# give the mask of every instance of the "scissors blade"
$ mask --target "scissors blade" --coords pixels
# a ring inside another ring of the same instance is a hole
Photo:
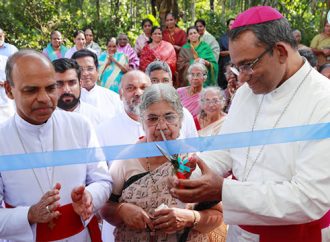
[[[167,157],[165,158],[169,160],[167,161],[172,161],[172,157],[160,146],[157,144],[156,145],[156,146],[160,152],[161,152],[164,157]]]

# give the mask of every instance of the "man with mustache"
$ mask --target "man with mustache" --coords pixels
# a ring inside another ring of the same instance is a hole
[[[81,90],[81,84],[80,79],[81,71],[79,66],[76,61],[71,59],[66,58],[63,58],[52,61],[55,71],[55,78],[57,83],[59,99],[58,100],[58,107],[66,111],[70,111],[79,113],[86,117],[91,121],[94,127],[95,127],[103,121],[109,117],[104,115],[97,109],[93,106],[80,100]]]
[[[78,51],[73,54],[72,59],[76,60],[80,67],[81,73],[81,87],[82,85],[81,94],[81,100],[95,107],[106,115],[111,118],[116,114],[122,112],[122,102],[121,102],[118,94],[106,88],[97,85],[97,81],[99,80],[98,65],[98,59],[96,54],[91,51],[86,49],[83,49]]]
[[[0,172],[0,238],[13,242],[18,241],[63,241],[74,242],[101,241],[97,220],[93,215],[108,199],[111,192],[111,180],[107,172],[106,162],[96,162],[62,166],[52,166]],[[50,152],[58,150],[65,150],[97,147],[98,143],[90,123],[75,113],[56,110],[58,95],[54,69],[50,61],[41,53],[31,50],[23,50],[16,53],[7,60],[5,90],[9,98],[15,101],[16,107],[16,114],[0,126],[0,155],[26,154],[36,152]],[[47,164],[52,164],[51,156],[45,157]],[[4,203],[6,208],[1,207]]]

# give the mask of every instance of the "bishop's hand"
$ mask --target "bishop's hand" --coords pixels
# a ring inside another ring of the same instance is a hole
[[[83,185],[74,188],[71,193],[72,204],[74,210],[84,221],[88,219],[92,216],[93,212],[93,209],[92,196],[89,191],[87,191]]]
[[[197,164],[201,170],[202,176],[196,179],[192,179],[188,180],[180,179],[174,176],[169,179],[169,188],[172,196],[184,202],[190,202],[192,203],[210,201],[221,201],[222,188],[223,182],[223,177],[216,175],[198,156],[193,156],[192,159],[196,159]]]
[[[58,218],[61,215],[59,211],[56,211],[59,206],[60,208],[60,205],[58,201],[60,200],[59,191],[61,189],[61,185],[57,182],[53,189],[45,193],[41,198],[38,203],[35,204],[31,206],[28,212],[28,220],[30,224],[39,223],[47,223],[54,219]]]

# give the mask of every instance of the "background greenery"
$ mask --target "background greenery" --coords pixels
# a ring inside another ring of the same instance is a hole
[[[226,31],[225,22],[229,17],[234,17],[240,12],[252,6],[261,5],[269,5],[276,8],[290,20],[292,27],[302,30],[303,43],[309,45],[311,38],[322,29],[330,5],[329,0],[209,0],[196,0],[192,1],[186,0],[102,0],[2,0],[0,4],[0,26],[7,34],[7,41],[15,45],[19,48],[33,48],[41,51],[49,41],[49,35],[51,31],[56,29],[62,31],[66,46],[72,46],[73,31],[90,26],[94,29],[96,41],[104,47],[107,39],[111,36],[116,36],[121,32],[127,33],[132,44],[141,32],[141,20],[146,17],[151,18],[155,24],[162,24],[166,13],[171,11],[180,16],[179,25],[183,28],[190,26],[198,18],[204,18],[207,23],[207,28],[217,39]]]

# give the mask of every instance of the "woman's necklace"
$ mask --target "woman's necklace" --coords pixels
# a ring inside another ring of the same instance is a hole
[[[247,169],[248,162],[249,160],[250,150],[250,146],[248,146],[246,157],[246,161],[245,163],[243,177],[242,182],[246,181],[252,169],[253,169],[264,149],[265,145],[262,145],[262,146],[258,153],[256,157],[253,161],[248,170]],[[280,114],[272,128],[273,129],[275,129],[286,112],[300,88],[312,70],[311,66],[309,70],[303,79],[297,87],[286,105],[283,110]],[[259,106],[254,119],[251,132],[254,132],[255,127],[264,99],[265,95],[263,95],[262,99]]]
[[[54,179],[55,167],[52,167],[52,171],[51,178],[50,178],[46,168],[44,168],[46,173],[49,186],[50,191],[52,189],[54,184],[53,183]],[[23,149],[26,154],[28,153],[26,148],[24,144],[21,136],[19,132],[16,124],[16,120],[14,118],[14,127],[18,137],[21,145]],[[43,195],[48,191],[44,191],[40,181],[37,175],[36,174],[35,169],[32,168],[33,173],[36,180],[41,191],[42,195]],[[53,131],[52,151],[54,151],[55,143],[55,137],[54,128],[54,124],[51,125],[53,126],[52,133]],[[42,152],[44,152],[43,148],[41,147],[42,148]]]
[[[152,185],[151,190],[152,188],[152,193],[156,194],[157,198],[158,197],[160,193],[160,188],[159,190],[157,183],[156,185],[156,181],[152,173],[151,168],[150,162],[148,157],[146,157],[145,160],[146,160],[147,170],[149,174],[153,184]]]

